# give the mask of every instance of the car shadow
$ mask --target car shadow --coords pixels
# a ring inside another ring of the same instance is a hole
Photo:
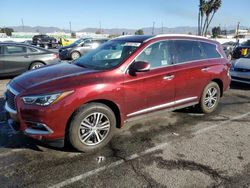
[[[235,82],[232,81],[230,87],[230,89],[243,90],[250,90],[250,84],[241,83]]]

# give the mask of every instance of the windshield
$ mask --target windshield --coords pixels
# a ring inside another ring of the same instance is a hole
[[[86,40],[86,38],[82,38],[80,39],[79,39],[72,43],[72,45],[77,45],[81,43],[85,40]]]
[[[115,41],[110,41],[105,43],[98,48],[88,53],[84,56],[83,56],[74,62],[77,65],[88,68],[97,69],[101,70],[110,69],[118,65],[123,62],[123,60],[127,59],[140,45],[142,43],[134,42],[121,41],[113,40]]]
[[[248,40],[246,41],[241,43],[241,46],[250,46],[250,40]]]

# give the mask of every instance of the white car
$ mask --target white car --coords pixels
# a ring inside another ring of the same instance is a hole
[[[242,58],[238,59],[233,62],[232,61],[232,66],[230,72],[230,76],[231,74],[232,81],[244,83],[250,84],[250,56],[249,54],[246,58]]]

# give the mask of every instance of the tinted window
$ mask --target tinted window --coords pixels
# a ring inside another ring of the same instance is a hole
[[[171,51],[172,46],[172,42],[168,41],[160,41],[162,42],[158,42],[151,45],[145,49],[143,51],[136,59],[136,61],[144,61],[150,63],[151,68],[155,68],[164,66],[172,64],[172,49]]]
[[[221,56],[218,52],[216,48],[216,45],[204,42],[200,42],[201,45],[203,49],[206,56],[206,58],[220,58]]]
[[[180,63],[189,61],[193,61],[203,59],[205,58],[199,45],[199,42],[195,41],[183,40],[176,40],[175,42],[174,40],[175,46],[175,61],[176,63]]]
[[[243,46],[250,46],[250,40],[248,40],[244,42],[240,45]]]
[[[6,46],[6,52],[5,50],[6,54],[19,54],[26,53],[27,52],[27,48],[26,47],[18,46]]]
[[[3,48],[4,47],[0,46],[0,55],[3,54]]]

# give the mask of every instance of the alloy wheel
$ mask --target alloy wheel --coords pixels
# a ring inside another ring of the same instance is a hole
[[[79,138],[82,143],[86,145],[93,146],[98,144],[102,142],[107,136],[110,130],[111,125],[110,122],[110,121],[106,115],[102,113],[98,112],[88,115],[86,118],[84,118],[79,127]]]
[[[207,91],[205,98],[205,101],[204,101],[207,108],[209,109],[213,108],[216,104],[218,99],[218,92],[217,88],[213,87],[210,87]]]

